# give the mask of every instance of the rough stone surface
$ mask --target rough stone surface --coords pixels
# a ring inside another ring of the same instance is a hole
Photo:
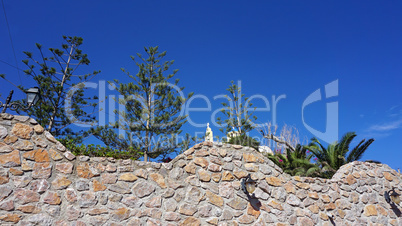
[[[371,216],[377,216],[378,213],[376,208],[375,205],[367,205],[366,207],[365,205],[364,211],[364,215],[368,217]]]
[[[236,197],[235,198],[228,202],[227,205],[236,210],[244,210],[247,206],[248,203],[244,199]]]
[[[224,202],[223,198],[222,197],[215,194],[209,191],[206,191],[206,196],[209,202],[217,206],[223,206]]]
[[[51,148],[49,150],[50,157],[55,161],[58,161],[63,159],[63,156],[58,152]]]
[[[29,151],[34,149],[34,143],[30,142],[32,141],[26,140],[19,140],[13,144],[13,148],[17,149],[18,150],[25,151]]]
[[[1,114],[0,119],[0,225],[162,225],[332,225],[331,217],[337,225],[401,225],[401,219],[384,199],[384,192],[393,189],[402,193],[402,178],[400,174],[386,165],[361,162],[355,162],[342,166],[332,179],[325,179],[289,176],[267,158],[254,150],[237,145],[232,145],[204,142],[191,148],[168,163],[143,162],[130,160],[119,160],[103,157],[75,156],[34,121],[26,117]],[[253,195],[246,195],[242,190],[241,180],[249,174],[257,183],[257,187]]]
[[[18,139],[18,137],[13,135],[7,135],[9,136],[5,137],[4,142],[7,144],[11,144],[15,143]]]
[[[4,221],[2,222],[7,222],[18,223],[20,220],[20,215],[14,214],[10,214],[9,212],[8,214],[0,216],[0,220]]]
[[[197,213],[197,207],[195,205],[191,205],[186,203],[182,205],[181,205],[178,210],[179,213],[182,214],[189,216],[195,215],[194,214],[196,211]]]
[[[281,186],[282,184],[281,180],[277,177],[267,177],[266,180],[269,185],[276,186]]]
[[[20,152],[16,150],[14,151],[10,152],[12,153],[4,154],[0,155],[0,164],[4,167],[13,167],[21,165]]]
[[[107,187],[102,183],[97,180],[93,180],[93,191],[97,192],[98,191],[102,191],[106,190]]]
[[[127,194],[131,193],[129,185],[127,183],[119,181],[115,184],[110,185],[108,188],[110,191],[115,192],[121,194]]]
[[[12,151],[13,151],[13,147],[12,147],[5,143],[1,142],[0,145],[0,153],[8,153]]]
[[[33,126],[34,131],[38,134],[40,134],[44,132],[44,128],[40,125],[37,125]]]
[[[11,131],[11,133],[20,138],[25,139],[30,139],[33,133],[33,128],[31,126],[24,124],[20,123],[16,123],[13,127]]]
[[[47,191],[50,186],[50,184],[47,180],[43,179],[39,180],[36,180],[32,182],[30,186],[30,190],[34,191],[35,192],[42,193],[46,191]]]
[[[167,187],[165,183],[164,177],[160,174],[156,173],[153,173],[149,175],[150,178],[158,184],[161,188],[165,188]]]
[[[73,170],[73,164],[68,162],[64,163],[57,163],[55,167],[58,171],[63,173],[66,174],[71,174]]]
[[[26,152],[23,155],[23,156],[25,159],[32,160],[36,162],[48,162],[50,161],[48,153],[45,149],[37,149],[32,151]]]
[[[10,211],[14,209],[14,202],[13,200],[9,200],[7,201],[1,202],[0,205],[0,209],[3,210]]]
[[[73,182],[66,177],[64,176],[60,176],[56,178],[52,183],[52,187],[57,190],[64,189],[68,187],[68,186]]]
[[[7,129],[5,127],[1,126],[0,127],[0,139],[4,139],[8,134]]]
[[[87,208],[93,206],[97,203],[97,201],[95,193],[91,192],[81,192],[78,199],[78,205],[82,208]]]
[[[52,164],[48,162],[46,163],[36,163],[34,164],[32,173],[32,177],[38,179],[46,179],[50,177],[52,173]]]
[[[143,181],[143,182],[136,183],[132,189],[134,194],[136,194],[137,197],[141,198],[150,195],[153,191],[154,193],[155,187],[151,183]]]
[[[39,193],[34,192],[30,190],[24,189],[18,189],[14,192],[15,200],[16,200],[23,204],[35,202],[37,202],[40,200],[40,196]]]
[[[61,202],[61,197],[55,192],[47,192],[49,193],[45,194],[44,198],[44,202],[49,204],[52,205],[59,205]]]
[[[230,181],[234,180],[234,178],[233,174],[228,171],[224,171],[222,175],[222,179],[220,180],[225,181]]]
[[[201,170],[198,170],[198,174],[199,180],[205,182],[209,182],[211,179],[211,174],[207,171],[203,169],[199,169]]]
[[[201,157],[198,157],[194,159],[194,162],[195,164],[204,168],[208,167],[209,163],[207,159],[206,161],[206,159]]]

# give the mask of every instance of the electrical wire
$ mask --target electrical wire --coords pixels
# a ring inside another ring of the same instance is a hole
[[[14,58],[16,64],[16,68],[18,69],[18,63],[16,55],[14,46],[10,30],[9,22],[8,21],[5,8],[4,4],[4,0],[0,0],[2,1],[2,6],[4,13],[6,24],[7,24],[8,32],[11,44],[12,50],[13,50]],[[19,70],[17,70],[19,78],[20,82],[21,86],[22,84],[21,76]]]
[[[0,62],[5,64],[18,70],[23,71],[24,71],[24,70],[17,67],[7,62],[0,59]]]
[[[17,69],[18,70],[24,71],[23,70],[7,62],[0,59],[0,62],[12,67]],[[4,80],[8,82],[12,85],[24,92],[25,91],[13,83],[9,80],[4,77],[3,78]]]

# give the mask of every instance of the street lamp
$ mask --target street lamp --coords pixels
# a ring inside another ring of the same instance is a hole
[[[387,202],[391,204],[391,202],[392,202],[397,205],[401,204],[400,203],[400,194],[396,193],[396,192],[393,188],[391,191],[385,192],[384,191],[384,196]]]
[[[255,191],[256,187],[256,181],[254,181],[251,177],[249,173],[246,178],[243,178],[242,183],[241,181],[242,187],[243,192],[245,192],[248,196],[249,194],[253,195],[252,193]]]
[[[14,111],[19,109],[20,108],[27,110],[31,107],[37,103],[40,98],[40,92],[38,87],[34,87],[29,89],[26,91],[27,98],[26,96],[26,101],[28,105],[29,106],[25,106],[20,103],[15,102],[11,103],[10,104],[13,94],[14,90],[11,90],[9,95],[7,98],[5,103],[3,104],[0,100],[0,108],[3,108],[2,113],[5,113],[7,108],[9,108]]]

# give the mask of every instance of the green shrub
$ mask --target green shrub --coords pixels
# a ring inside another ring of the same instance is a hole
[[[282,153],[281,151],[277,151],[273,154],[268,153],[266,156],[277,165],[286,173],[290,174],[292,176],[305,176],[318,177],[322,177],[320,173],[320,169],[318,165],[311,162],[312,155],[308,153],[310,152],[303,146],[298,143],[294,151],[288,148]]]
[[[59,139],[60,142],[69,150],[75,155],[82,155],[94,157],[112,157],[116,159],[131,159],[135,160],[139,158],[139,154],[138,156],[133,156],[131,150],[123,151],[117,149],[113,149],[108,147],[104,147],[100,145],[89,144],[89,145],[82,144],[78,145],[74,143],[75,142],[71,139]]]

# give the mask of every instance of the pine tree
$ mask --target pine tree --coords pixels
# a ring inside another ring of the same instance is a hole
[[[126,133],[126,139],[119,138],[118,143],[113,145],[121,150],[126,150],[129,148],[133,155],[142,155],[147,162],[149,158],[156,158],[159,156],[165,156],[181,146],[176,140],[177,136],[182,132],[181,127],[186,121],[186,116],[183,115],[182,108],[186,100],[192,96],[191,92],[186,98],[182,94],[184,87],[178,87],[179,78],[170,83],[178,70],[168,71],[174,61],[166,61],[161,64],[161,60],[166,56],[166,51],[160,53],[157,47],[144,48],[146,53],[146,58],[137,53],[140,63],[133,55],[132,58],[139,70],[137,74],[133,75],[124,69],[121,69],[134,81],[126,84],[122,83],[116,79],[109,84],[116,84],[116,90],[124,97],[117,100],[119,104],[125,106],[125,111],[115,111],[119,118],[112,128],[106,126],[95,131],[94,135],[103,141],[111,143],[110,137],[116,137],[111,130],[116,129],[123,129]]]
[[[250,131],[255,128],[254,122],[258,118],[255,116],[253,116],[253,112],[248,111],[252,107],[252,103],[248,99],[241,91],[241,87],[237,86],[232,80],[231,84],[227,90],[231,95],[224,95],[228,99],[228,103],[225,102],[221,103],[223,107],[221,111],[223,113],[225,120],[220,117],[217,118],[217,123],[221,126],[220,131],[223,133],[228,134],[233,128],[242,136],[246,135]]]
[[[75,123],[92,123],[96,122],[93,113],[97,105],[96,96],[90,97],[85,97],[84,94],[85,87],[84,82],[88,81],[100,72],[95,70],[93,73],[78,75],[78,68],[82,65],[88,65],[90,61],[80,48],[84,40],[80,37],[63,36],[64,42],[61,49],[53,48],[49,48],[49,52],[47,57],[41,45],[37,43],[36,46],[39,52],[39,57],[34,58],[32,52],[24,52],[28,58],[22,62],[30,68],[24,71],[28,75],[36,82],[41,94],[41,100],[36,106],[32,107],[28,110],[22,110],[32,117],[48,131],[58,138],[67,140],[71,139],[77,143],[81,143],[84,135],[83,131],[73,131],[69,126]],[[67,100],[69,106],[65,106]],[[20,89],[25,90],[21,85]]]

